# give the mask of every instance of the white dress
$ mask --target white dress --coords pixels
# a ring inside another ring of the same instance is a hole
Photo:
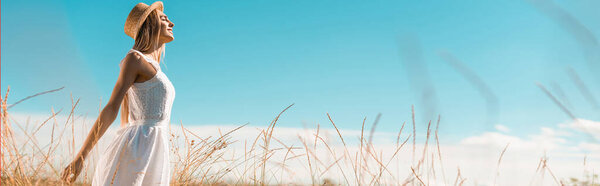
[[[137,52],[147,60],[155,68],[157,72],[155,76],[149,80],[139,83],[134,83],[132,87],[127,91],[129,111],[128,123],[125,127],[118,130],[115,139],[111,142],[106,150],[101,152],[101,156],[96,167],[92,183],[93,186],[109,185],[133,185],[137,186],[156,185],[169,185],[170,179],[169,152],[169,143],[168,127],[170,119],[170,114],[172,105],[175,95],[174,87],[167,77],[161,70],[159,64],[151,58],[136,50],[133,49],[129,52]]]

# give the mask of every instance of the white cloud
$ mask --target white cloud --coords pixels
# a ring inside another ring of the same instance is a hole
[[[472,136],[464,138],[460,143],[460,144],[465,145],[491,145],[495,147],[502,147],[506,145],[508,143],[513,143],[522,144],[524,143],[520,138],[496,132],[486,132],[478,136]]]
[[[495,129],[501,132],[505,132],[506,133],[510,132],[510,129],[507,127],[503,125],[499,124],[497,124],[496,126],[495,124]]]
[[[596,153],[600,153],[600,144],[594,143],[590,143],[585,142],[578,144],[577,148],[578,147],[581,151],[587,151]]]
[[[600,122],[583,119],[577,119],[573,121],[566,124],[565,125],[565,126],[590,135],[599,140],[600,140]]]

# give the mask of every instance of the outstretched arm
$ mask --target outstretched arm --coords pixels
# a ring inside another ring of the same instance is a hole
[[[102,110],[83,144],[81,149],[71,164],[67,166],[63,172],[62,180],[71,183],[75,180],[83,167],[83,163],[88,154],[115,119],[118,113],[120,104],[122,101],[127,91],[132,85],[134,82],[139,70],[139,56],[130,53],[125,58],[122,65],[118,79],[107,104]]]

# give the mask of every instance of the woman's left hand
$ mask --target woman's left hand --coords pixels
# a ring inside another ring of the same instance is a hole
[[[65,182],[65,183],[72,184],[76,179],[80,173],[83,167],[84,162],[84,158],[77,158],[67,166],[64,170],[61,177],[61,180]]]

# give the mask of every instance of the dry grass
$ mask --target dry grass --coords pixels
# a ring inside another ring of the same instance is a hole
[[[416,147],[416,125],[413,107],[412,120],[413,132],[402,137],[405,123],[400,128],[396,137],[394,150],[386,154],[382,151],[378,152],[373,140],[380,115],[375,118],[368,135],[364,134],[367,117],[363,120],[358,143],[355,150],[351,147],[329,113],[326,114],[337,136],[329,139],[319,125],[308,135],[298,135],[301,146],[289,145],[276,137],[278,120],[293,104],[281,111],[265,129],[259,129],[259,135],[252,140],[234,141],[233,135],[245,125],[210,136],[201,136],[186,128],[183,124],[170,126],[170,148],[173,166],[171,185],[302,185],[306,184],[317,185],[434,185],[442,183],[446,185],[464,185],[469,180],[461,175],[460,167],[455,178],[446,179],[446,173],[443,164],[438,131],[441,117],[438,117],[434,132],[430,122],[428,123],[422,153],[417,158]],[[74,127],[76,120],[75,109],[79,100],[74,100],[65,124],[59,124],[56,117],[62,110],[55,112],[43,122],[36,125],[23,124],[11,119],[7,102],[10,87],[1,101],[2,127],[2,166],[1,185],[63,185],[58,179],[62,169],[71,160],[73,153],[77,150]],[[597,180],[592,176],[584,181],[574,180],[568,181],[560,180],[553,174],[545,157],[540,159],[536,174],[549,173],[556,184],[575,183],[583,183],[594,185]],[[75,185],[90,185],[91,174],[94,158],[90,158]],[[39,142],[36,136],[42,126],[52,125],[50,141]],[[507,149],[508,145],[501,151],[494,176],[494,185],[499,174],[501,160]],[[287,181],[286,177],[295,177],[299,175],[310,175],[306,182]],[[391,170],[394,161],[398,167],[405,168],[409,174],[400,175],[398,170]],[[412,161],[404,161],[399,157],[400,153],[411,153]],[[232,145],[243,146],[243,152],[236,152]],[[413,149],[406,149],[405,146],[412,137]],[[429,147],[429,140],[435,137],[436,146]],[[341,143],[341,148],[334,148],[332,143]],[[60,156],[61,152],[67,152],[67,156]],[[19,130],[20,135],[15,135],[15,130]]]

